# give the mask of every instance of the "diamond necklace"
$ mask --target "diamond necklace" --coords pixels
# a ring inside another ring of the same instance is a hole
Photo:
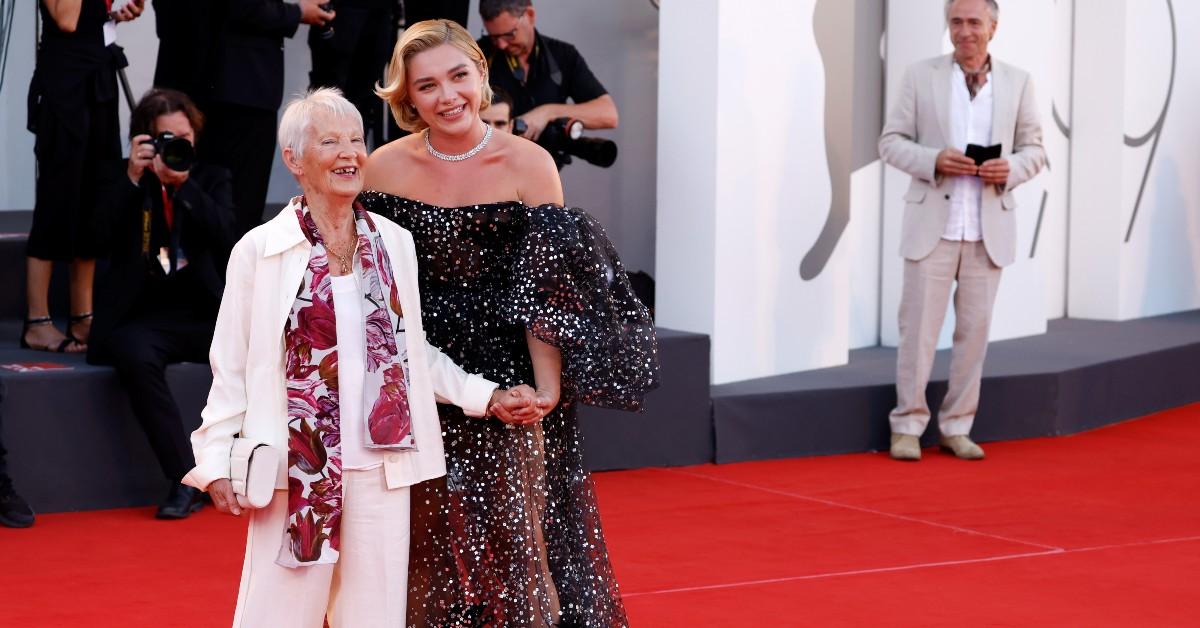
[[[471,158],[485,148],[491,139],[493,132],[493,126],[485,124],[485,134],[478,144],[468,151],[464,153],[454,155],[442,153],[433,147],[430,140],[430,129],[426,128],[424,132],[424,140],[427,151],[434,157],[447,162],[456,162],[465,160]]]

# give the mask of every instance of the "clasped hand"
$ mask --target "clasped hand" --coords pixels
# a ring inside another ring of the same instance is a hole
[[[506,390],[497,389],[493,394],[489,406],[489,413],[508,425],[521,426],[531,425],[541,420],[556,404],[557,400],[550,394],[540,391],[536,391],[528,385],[522,384]]]
[[[1007,159],[999,158],[989,160],[977,166],[973,160],[960,151],[954,148],[946,148],[938,154],[935,168],[938,173],[945,176],[979,176],[986,184],[1001,185],[1006,184],[1010,173],[1010,166]]]
[[[543,391],[536,391],[530,386],[524,384],[508,389],[497,389],[492,393],[488,406],[489,413],[508,425],[520,426],[531,425],[541,420],[557,403],[556,396]],[[229,478],[219,478],[210,483],[206,490],[218,512],[237,516],[242,513],[242,509],[238,503]]]

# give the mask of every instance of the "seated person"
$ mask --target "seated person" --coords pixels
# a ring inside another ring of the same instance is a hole
[[[206,362],[224,284],[225,270],[235,239],[235,217],[230,173],[226,168],[194,162],[192,148],[203,126],[203,116],[187,96],[175,90],[155,89],[147,93],[133,110],[130,121],[131,147],[125,176],[109,189],[103,203],[110,221],[112,257],[109,272],[100,279],[88,362],[114,365],[132,408],[172,489],[155,516],[162,519],[183,519],[202,507],[201,492],[178,483],[195,462],[180,411],[166,383],[166,365],[185,361]]]
[[[481,120],[496,130],[508,133],[512,133],[512,101],[510,96],[501,89],[493,86],[493,96],[490,107],[479,112]]]

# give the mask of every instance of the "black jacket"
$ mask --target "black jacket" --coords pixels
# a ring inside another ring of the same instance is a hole
[[[151,170],[147,169],[139,186],[134,186],[125,175],[111,186],[103,200],[103,209],[109,220],[111,256],[108,269],[97,279],[95,317],[89,339],[88,362],[103,363],[109,361],[105,348],[108,334],[131,315],[138,304],[165,294],[169,283],[157,257],[158,245],[166,245],[168,236],[184,252],[188,263],[173,279],[189,286],[188,304],[192,312],[215,316],[224,288],[225,271],[236,236],[231,173],[222,167],[197,163],[186,182],[173,195],[173,229],[167,234],[160,183]]]
[[[179,90],[186,94],[204,110],[212,90],[212,57],[215,38],[213,3],[209,0],[154,0],[155,24],[159,42],[154,79],[155,87]]]
[[[227,0],[220,2],[214,0],[214,21],[217,37],[212,54],[212,89],[211,102],[237,105],[275,112],[282,103],[284,83],[284,62],[283,39],[294,35],[300,23],[301,14],[299,5],[276,0]]]

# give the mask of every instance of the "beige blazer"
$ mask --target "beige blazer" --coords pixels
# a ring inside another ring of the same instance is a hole
[[[902,226],[900,252],[904,258],[916,261],[924,258],[934,250],[944,231],[949,215],[950,186],[934,171],[938,152],[950,145],[950,122],[952,54],[915,63],[905,74],[899,96],[889,112],[878,146],[882,161],[911,175],[912,180],[904,199],[906,203]],[[1010,161],[1010,175],[1005,186],[985,186],[982,195],[981,224],[985,250],[997,266],[1012,264],[1016,255],[1016,201],[1011,192],[1036,175],[1046,163],[1043,137],[1031,80],[1028,73],[1016,67],[997,61],[992,57],[992,86],[994,97],[992,141],[1002,144],[1002,156]]]
[[[291,203],[269,222],[250,231],[233,249],[210,354],[213,382],[199,428],[190,437],[197,465],[183,479],[183,483],[203,490],[215,479],[229,477],[229,457],[233,439],[239,433],[287,451],[287,409],[283,331],[308,262],[311,247],[301,230]],[[410,373],[409,403],[418,450],[388,453],[383,464],[388,488],[406,486],[445,474],[444,450],[435,400],[461,406],[468,416],[483,417],[496,384],[465,372],[437,349],[426,342],[421,319],[417,277],[417,259],[411,234],[386,218],[373,216],[389,255],[405,321]],[[281,467],[277,488],[286,488],[286,469]]]

